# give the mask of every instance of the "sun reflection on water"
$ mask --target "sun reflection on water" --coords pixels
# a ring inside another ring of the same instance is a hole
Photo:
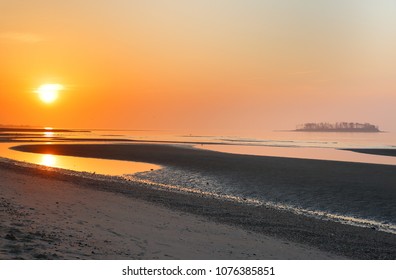
[[[55,156],[50,154],[45,154],[41,156],[41,160],[40,164],[50,167],[55,167],[57,161]]]
[[[111,160],[91,158],[84,158],[68,156],[64,156],[53,154],[49,151],[45,154],[26,153],[9,149],[17,144],[13,143],[0,143],[0,157],[10,158],[18,161],[31,163],[46,166],[82,172],[86,172],[105,175],[118,176],[126,174],[133,174],[139,172],[144,172],[156,170],[161,168],[161,166],[149,163],[128,161]]]

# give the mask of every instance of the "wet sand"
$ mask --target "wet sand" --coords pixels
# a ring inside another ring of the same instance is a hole
[[[333,213],[358,217],[367,217],[379,221],[387,221],[396,225],[396,186],[396,166],[319,160],[298,159],[275,157],[231,154],[199,149],[194,149],[185,145],[166,145],[142,143],[138,144],[61,144],[20,146],[15,148],[19,150],[49,154],[54,154],[124,160],[132,160],[166,166],[166,169],[139,177],[167,184],[188,187],[195,185],[202,190],[215,191],[227,188],[227,194],[234,194],[240,197],[264,199],[269,201],[296,205],[305,209],[319,209]]]
[[[203,216],[194,215],[184,211],[172,210],[164,205],[168,198],[164,198],[160,204],[153,201],[161,199],[161,195],[155,196],[152,192],[150,202],[130,194],[108,190],[113,188],[111,182],[81,180],[81,178],[59,174],[55,171],[16,167],[9,164],[0,163],[0,218],[0,259],[175,259],[338,259],[342,257],[307,246],[246,230],[240,227],[214,222]]]
[[[396,149],[346,149],[344,150],[349,150],[355,152],[369,154],[378,155],[391,156],[396,157]]]
[[[177,255],[172,249],[173,254],[163,253],[174,258],[218,258],[299,259],[334,258],[371,259],[396,259],[396,235],[378,231],[374,229],[351,226],[331,221],[321,220],[262,206],[253,206],[233,201],[225,201],[202,195],[179,192],[170,192],[137,182],[107,181],[100,178],[84,178],[53,170],[41,170],[2,163],[1,168],[5,174],[16,174],[33,177],[42,180],[49,180],[48,185],[65,190],[72,190],[70,186],[60,186],[66,184],[72,184],[77,190],[93,191],[97,194],[102,193],[104,202],[106,196],[126,199],[126,203],[137,201],[160,211],[169,211],[177,216],[187,215],[187,220],[197,219],[203,222],[196,229],[197,234],[191,239],[200,244],[196,247],[206,251],[202,254],[191,252]],[[380,177],[384,191],[395,186],[395,167],[376,165],[347,163],[267,157],[239,156],[166,145],[135,144],[61,145],[55,144],[50,146],[35,145],[20,147],[19,150],[78,156],[140,161],[179,167],[204,170],[229,174],[241,172],[239,166],[244,165],[243,171],[258,174],[264,174],[262,178],[274,183],[287,180],[295,184],[316,184],[331,179],[332,184],[337,183],[344,187],[351,183],[369,186]],[[254,249],[259,243],[268,238],[277,242],[295,247],[302,246],[311,253],[294,254],[291,248],[287,248],[285,254],[276,255],[268,244],[261,247],[259,255]],[[221,240],[226,240],[227,245],[240,248],[231,250],[233,254],[224,254],[225,245],[219,241],[208,244],[206,240],[217,231],[221,231],[220,227],[225,227]],[[246,243],[238,247],[238,238],[231,239],[235,230],[239,230],[245,234],[254,234],[255,238],[246,238]],[[186,219],[174,222],[168,216],[160,219],[169,223],[169,228],[185,225]],[[210,225],[217,225],[211,234],[206,235],[198,230]],[[144,255],[124,255],[120,258],[153,258],[153,253]],[[101,211],[113,211],[116,204],[123,204],[118,202],[111,206],[107,204]],[[98,203],[89,198],[87,203],[95,209]],[[152,241],[158,237],[165,238],[169,233],[163,232],[156,237],[148,238]],[[103,253],[100,258],[113,258],[114,254]],[[82,219],[92,226],[92,216]],[[147,225],[148,232],[153,230],[153,222]],[[59,219],[63,219],[65,214],[53,214]],[[92,255],[86,254],[81,258],[93,258]],[[64,229],[64,223],[60,223],[58,229]],[[172,248],[177,245],[164,242]],[[82,211],[75,208],[76,214],[87,210]],[[161,253],[159,258],[168,258]],[[250,240],[261,240],[258,244]],[[70,197],[69,204],[76,198]],[[108,223],[116,216],[110,216]],[[132,218],[131,227],[136,222]],[[17,181],[11,178],[10,184]],[[72,224],[80,223],[73,219]],[[118,223],[115,232],[121,227]],[[2,183],[2,190],[7,186]],[[269,256],[265,251],[272,252]],[[126,209],[117,211],[123,213]],[[22,204],[17,201],[15,205]],[[101,225],[102,221],[95,224]],[[101,201],[99,197],[95,201]]]

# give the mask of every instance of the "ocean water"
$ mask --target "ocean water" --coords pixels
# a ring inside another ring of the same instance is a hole
[[[268,184],[264,175],[259,177],[248,172],[223,173],[173,167],[131,162],[95,159],[88,159],[51,155],[37,155],[9,150],[10,147],[20,143],[2,143],[0,147],[0,156],[31,163],[80,171],[84,171],[140,181],[162,188],[179,191],[194,192],[215,196],[221,199],[231,199],[255,205],[265,205],[323,219],[329,219],[341,222],[370,227],[396,234],[396,181],[393,188],[384,189],[374,185],[370,188],[363,188],[357,184],[334,186],[318,184],[301,185],[285,184]],[[273,156],[280,157],[317,159],[348,162],[360,162],[396,166],[396,157],[369,155],[340,150],[350,148],[375,148],[396,149],[396,133],[312,133],[279,131],[263,133],[258,135],[235,135],[192,134],[175,131],[98,130],[62,131],[48,129],[44,131],[17,131],[0,133],[0,142],[12,138],[23,143],[41,142],[49,145],[60,142],[71,143],[121,143],[129,141],[148,142],[176,143],[204,149],[229,153]],[[112,167],[110,174],[108,167],[110,163]],[[132,165],[138,166],[135,170]]]

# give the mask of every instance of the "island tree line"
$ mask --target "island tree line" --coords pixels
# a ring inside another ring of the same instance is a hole
[[[345,122],[330,123],[326,122],[323,122],[319,123],[307,123],[297,126],[296,131],[351,131],[374,132],[378,132],[380,131],[378,127],[378,126],[368,123]]]

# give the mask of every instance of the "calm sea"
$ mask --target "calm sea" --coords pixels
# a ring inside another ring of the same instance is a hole
[[[193,134],[177,131],[121,130],[89,130],[88,132],[68,133],[69,132],[57,133],[47,132],[46,138],[76,139],[81,138],[94,140],[98,139],[103,140],[114,141],[127,140],[189,143],[195,147],[200,148],[223,152],[243,154],[297,158],[316,159],[381,164],[396,165],[396,158],[387,156],[371,155],[342,150],[342,149],[359,148],[379,148],[392,149],[396,148],[396,133],[392,132],[376,133],[325,133],[282,131],[270,131],[254,134],[245,133],[233,134],[211,134],[207,133]]]

